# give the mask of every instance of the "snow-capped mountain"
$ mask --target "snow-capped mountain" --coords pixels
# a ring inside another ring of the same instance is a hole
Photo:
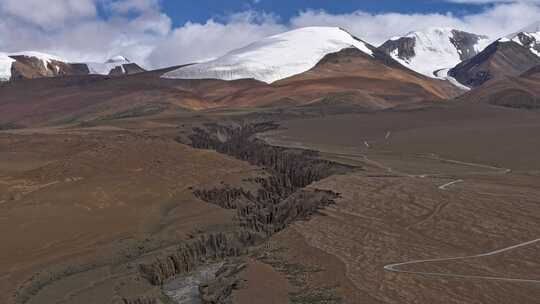
[[[123,68],[121,67],[125,64],[129,64],[130,62],[129,60],[124,57],[119,55],[119,56],[112,57],[112,58],[104,62],[86,62],[87,65],[89,70],[90,74],[107,75],[111,72],[110,71],[118,67]]]
[[[83,66],[70,64],[68,61],[62,58],[48,54],[32,51],[26,51],[24,52],[12,53],[7,56],[13,60],[10,67],[10,72],[5,75],[7,80],[26,79],[48,77],[54,77],[62,75],[67,75],[84,74],[85,70]]]
[[[26,52],[8,53],[0,53],[0,81],[7,81],[21,79],[26,79],[63,76],[72,75],[86,75],[90,74],[105,75],[123,75],[139,73],[145,71],[141,67],[122,56],[116,56],[103,63],[90,62],[88,63],[75,63],[57,56],[33,51],[24,51]]]
[[[516,33],[510,35],[499,40],[501,42],[513,42],[518,44],[530,50],[534,54],[540,57],[540,22],[537,22],[525,28]]]
[[[479,86],[492,79],[499,79],[508,76],[517,76],[540,64],[540,21],[523,29],[518,32],[499,39],[495,41],[474,57],[464,61],[457,65],[449,71],[449,75],[455,78],[461,83],[467,86]]]
[[[450,69],[462,61],[471,58],[480,52],[491,42],[487,36],[479,35],[449,28],[429,28],[425,30],[413,32],[401,37],[394,37],[384,43],[379,48],[391,56],[396,60],[405,66],[417,72],[429,77],[445,78],[446,73],[438,74],[437,72],[444,69]]]
[[[131,61],[123,56],[117,55],[104,62],[90,62],[84,63],[88,66],[89,74],[106,75],[124,75],[137,73],[145,71],[141,67]]]
[[[9,54],[10,57],[22,57],[33,58],[39,60],[43,66],[46,66],[54,61],[61,62],[68,62],[66,59],[53,55],[35,51],[24,51],[22,52],[18,52]]]
[[[214,79],[231,80],[251,78],[270,83],[302,73],[311,69],[326,55],[340,51],[346,48],[354,47],[371,56],[372,52],[366,43],[356,38],[344,30],[336,27],[306,27],[265,38],[242,48],[233,51],[217,59],[180,68],[164,75],[165,78],[188,79]]]
[[[27,60],[31,60],[36,61],[35,64],[40,66],[44,69],[48,69],[52,67],[54,68],[54,62],[62,62],[66,63],[69,62],[65,59],[52,55],[39,52],[31,51],[24,51],[26,52],[11,53],[8,57],[15,58],[26,58]]]

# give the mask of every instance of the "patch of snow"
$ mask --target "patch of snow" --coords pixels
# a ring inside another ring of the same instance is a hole
[[[365,43],[357,39],[342,29],[335,27],[306,27],[265,38],[242,48],[233,51],[217,59],[180,68],[165,74],[163,78],[190,79],[214,79],[231,80],[251,78],[270,83],[308,71],[315,66],[322,58],[331,53],[338,52],[346,48],[355,47],[368,55],[373,56],[372,52]]]
[[[454,67],[461,62],[460,52],[451,41],[453,37],[453,29],[449,28],[429,28],[423,31],[411,32],[404,37],[415,38],[415,56],[410,59],[406,60],[398,57],[398,51],[389,54],[396,60],[405,66],[417,72],[429,77],[438,78],[434,73],[435,71]],[[478,53],[490,44],[490,39],[480,39],[474,48]]]
[[[522,46],[524,46],[524,45],[521,40],[517,37],[514,38],[510,41],[512,41]]]
[[[0,53],[0,81],[6,81],[10,80],[11,76],[11,69],[12,65],[16,60],[10,57],[13,56],[21,56],[33,58],[40,60],[44,68],[49,69],[49,64],[53,61],[66,62],[68,61],[60,57],[40,52],[32,51],[21,51],[23,52],[9,53]],[[59,71],[59,67],[55,65],[55,69],[58,74]]]
[[[12,65],[15,60],[9,57],[8,54],[4,53],[0,53],[0,81],[9,81],[11,77],[11,69]]]
[[[65,62],[67,63],[68,61],[60,57],[52,55],[34,51],[22,51],[24,52],[19,52],[10,54],[10,56],[18,56],[33,57],[38,59],[41,60],[44,66],[47,67],[47,65],[53,61]]]
[[[466,91],[472,90],[471,89],[471,88],[464,85],[459,82],[453,77],[449,75],[448,74],[448,73],[450,69],[443,69],[435,72],[435,76],[438,78],[447,80],[448,81],[455,86]]]
[[[499,42],[513,42],[518,44],[522,46],[525,46],[521,40],[520,41],[519,35],[522,34],[535,41],[530,45],[529,50],[534,54],[540,57],[540,52],[536,48],[540,48],[540,21],[532,24],[526,27],[515,33],[509,35],[500,39],[499,38]]]
[[[128,59],[123,56],[119,55],[115,56],[111,58],[107,61],[108,63],[117,62],[131,62]]]
[[[219,58],[220,57],[209,57],[207,58],[199,59],[194,62],[195,63],[204,63],[208,62],[213,61]]]
[[[474,46],[474,48],[477,54],[481,52],[490,45],[493,41],[492,39],[486,38],[484,39],[479,39],[479,41]]]
[[[118,55],[111,58],[105,62],[101,63],[102,62],[85,62],[91,74],[104,75],[108,75],[111,71],[117,67],[120,67],[125,74],[124,64],[128,64],[131,62],[123,56]]]

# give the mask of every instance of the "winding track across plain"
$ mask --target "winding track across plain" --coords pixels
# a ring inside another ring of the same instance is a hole
[[[457,180],[456,180],[445,184],[439,187],[440,190],[445,190],[452,185],[463,182],[465,182],[461,179]]]
[[[410,261],[392,264],[384,266],[384,270],[397,273],[426,276],[452,278],[489,280],[498,281],[540,284],[540,280],[515,278],[459,274],[415,271],[405,270],[400,270],[399,267],[417,264],[437,262],[453,261],[471,259],[492,256],[519,248],[524,247],[540,242],[540,238],[534,240],[521,243],[501,249],[496,250],[485,253],[474,255],[458,257],[440,258]],[[502,168],[489,165],[466,162],[442,158],[434,153],[431,153],[429,158],[445,162],[467,166],[480,168],[494,170],[496,174],[507,174],[511,172],[511,169]],[[381,167],[392,173],[393,169],[371,160],[365,155],[325,152],[329,154],[357,156],[363,157],[364,161],[377,163]],[[448,183],[438,187],[441,190],[445,190],[449,187],[455,184],[464,182],[464,180],[460,179]],[[428,174],[418,176],[423,178],[437,175],[435,174]],[[387,140],[391,133],[389,131],[384,139]],[[277,146],[287,146],[282,143]],[[262,139],[268,142],[268,138]],[[407,175],[411,177],[417,177],[413,175]],[[473,174],[477,172],[471,172],[468,174]]]
[[[406,262],[391,264],[384,266],[384,270],[397,273],[427,276],[468,279],[475,279],[490,280],[511,282],[532,283],[536,283],[540,284],[540,280],[517,278],[513,278],[490,276],[469,275],[461,274],[426,272],[406,270],[400,270],[399,267],[425,263],[440,262],[462,260],[492,256],[519,248],[528,246],[538,242],[540,242],[540,238],[530,241],[524,242],[519,244],[485,253],[475,255],[459,257],[442,258],[419,260],[415,260]]]

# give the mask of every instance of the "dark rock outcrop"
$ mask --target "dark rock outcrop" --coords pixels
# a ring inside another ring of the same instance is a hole
[[[223,188],[216,188],[209,190],[195,190],[194,195],[198,198],[204,201],[212,203],[226,209],[237,209],[241,205],[243,205],[242,200],[246,199],[248,200],[252,200],[254,199],[250,193],[241,188],[231,188],[227,186]]]
[[[122,303],[125,304],[157,304],[162,303],[160,302],[158,303],[158,300],[154,298],[138,298],[134,299],[122,299]]]
[[[212,149],[217,151],[265,168],[270,171],[275,178],[268,181],[263,188],[281,188],[276,190],[286,195],[297,189],[305,187],[313,182],[335,174],[350,171],[352,167],[347,166],[319,159],[316,152],[311,151],[270,146],[254,137],[256,133],[267,131],[277,128],[275,124],[266,122],[260,123],[228,126],[212,125],[208,126],[209,130],[204,130],[200,128],[196,128],[190,137],[192,147],[206,149]]]
[[[540,53],[540,41],[535,40],[537,39],[532,35],[528,33],[522,32],[521,32],[517,34],[515,38],[519,40],[520,44],[526,48],[531,49],[535,51]]]
[[[415,38],[411,37],[403,37],[393,40],[388,40],[378,48],[387,54],[391,54],[397,51],[397,57],[404,60],[409,60],[416,56],[415,49],[416,42]]]
[[[479,51],[476,46],[480,40],[489,38],[486,36],[474,34],[457,30],[452,30],[453,35],[450,39],[450,42],[455,46],[458,51],[461,60],[467,60],[473,57],[479,53]]]
[[[206,190],[197,190],[193,193],[201,199],[224,208],[237,210],[237,216],[243,228],[269,236],[283,229],[292,222],[298,219],[305,218],[316,212],[319,208],[329,205],[337,198],[337,194],[329,191],[313,190],[303,190],[303,188],[314,182],[329,176],[350,171],[351,167],[319,159],[316,152],[296,149],[289,149],[271,146],[253,137],[257,132],[274,129],[278,126],[271,123],[257,123],[244,125],[222,126],[212,125],[208,126],[209,130],[195,129],[190,138],[194,147],[210,148],[263,167],[270,173],[270,177],[252,179],[251,182],[255,184],[256,193],[240,188],[232,188],[228,186]]]
[[[111,76],[115,76],[130,75],[144,72],[145,70],[141,67],[138,65],[134,63],[130,63],[128,64],[124,64],[120,66],[117,66],[110,71],[109,75]]]

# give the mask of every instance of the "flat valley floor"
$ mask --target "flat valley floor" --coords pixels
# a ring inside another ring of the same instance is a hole
[[[91,126],[70,126],[0,131],[0,282],[0,303],[126,303],[126,299],[154,297],[163,303],[173,303],[139,274],[138,265],[203,232],[221,232],[233,229],[238,220],[234,211],[204,202],[193,194],[194,189],[209,189],[222,185],[241,186],[249,179],[264,176],[264,169],[212,150],[195,149],[176,140],[207,123],[268,120],[280,124],[278,129],[256,135],[270,145],[318,151],[319,158],[356,168],[349,172],[333,175],[309,185],[308,189],[330,190],[339,194],[339,198],[310,217],[293,223],[269,239],[253,253],[242,257],[245,267],[240,274],[242,282],[232,293],[232,303],[491,303],[537,303],[540,298],[540,240],[540,189],[540,112],[477,104],[448,103],[367,113],[336,114],[330,107],[197,112],[159,117],[110,120]]]

